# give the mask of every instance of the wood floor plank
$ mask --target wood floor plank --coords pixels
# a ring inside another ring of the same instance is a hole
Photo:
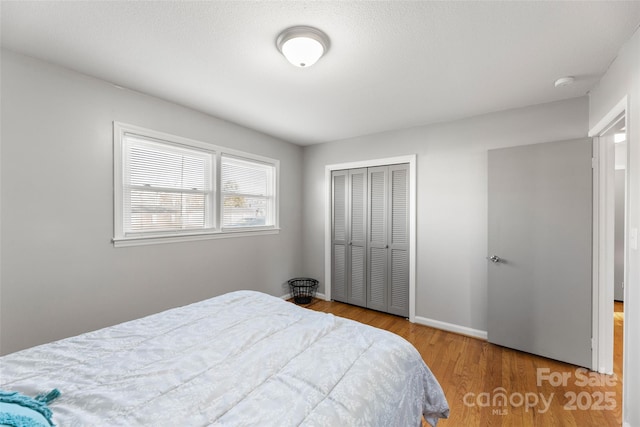
[[[450,418],[440,422],[438,426],[518,427],[535,426],[585,427],[590,426],[621,426],[622,413],[622,350],[623,304],[616,303],[614,365],[615,377],[590,372],[579,367],[494,345],[482,340],[411,323],[403,318],[341,303],[315,299],[305,308],[330,313],[394,332],[411,342],[417,349],[442,386],[450,407]]]

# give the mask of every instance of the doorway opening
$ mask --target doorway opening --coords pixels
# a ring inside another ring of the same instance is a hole
[[[625,243],[626,229],[625,225],[626,207],[627,155],[626,120],[624,114],[615,119],[608,130],[601,135],[600,144],[611,144],[611,138],[613,142],[613,223],[613,330],[613,374],[619,378],[623,376],[622,356],[623,350],[624,312],[624,289],[626,265],[625,260]]]
[[[614,285],[614,374],[621,378],[623,373],[622,359],[624,320],[624,291],[626,264],[625,259],[625,242],[626,230],[625,226],[627,165],[627,152],[626,121],[624,117],[608,132],[613,133],[614,143],[614,179],[615,183],[614,210]]]
[[[628,99],[626,95],[616,106],[591,129],[589,136],[594,138],[594,206],[593,253],[594,257],[593,288],[593,370],[607,374],[615,374],[623,384],[624,364],[623,339],[628,332],[624,323],[624,300],[628,292],[624,285],[628,280],[628,273],[627,269],[629,242],[627,238],[628,222],[628,187],[629,165],[627,135],[629,130],[627,117]]]

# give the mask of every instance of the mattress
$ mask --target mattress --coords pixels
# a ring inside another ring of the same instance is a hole
[[[432,425],[448,414],[448,406],[441,388],[415,348],[404,339],[392,333],[329,314],[311,311],[274,297],[254,291],[238,291],[107,328],[20,351],[0,358],[0,388],[33,396],[57,388],[62,394],[49,405],[57,426],[279,426],[420,426],[422,415]]]

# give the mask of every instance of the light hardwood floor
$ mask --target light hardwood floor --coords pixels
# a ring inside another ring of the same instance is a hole
[[[331,313],[393,332],[405,338],[415,346],[442,386],[450,407],[450,418],[440,422],[437,426],[516,426],[574,426],[578,427],[595,426],[621,426],[622,374],[622,303],[616,303],[615,376],[607,376],[590,372],[571,365],[497,346],[481,340],[410,323],[406,319],[345,304],[314,299],[306,308]],[[508,398],[505,406],[499,399],[501,391]]]

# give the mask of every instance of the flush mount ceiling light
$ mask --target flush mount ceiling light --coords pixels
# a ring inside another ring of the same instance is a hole
[[[556,80],[554,84],[555,87],[559,87],[566,86],[573,84],[575,81],[575,77],[571,76],[565,76],[567,77],[562,77]]]
[[[284,30],[278,37],[276,41],[277,48],[287,59],[292,64],[298,67],[308,67],[316,63],[326,52],[329,47],[329,40],[326,34],[315,28],[307,26],[296,26]]]

